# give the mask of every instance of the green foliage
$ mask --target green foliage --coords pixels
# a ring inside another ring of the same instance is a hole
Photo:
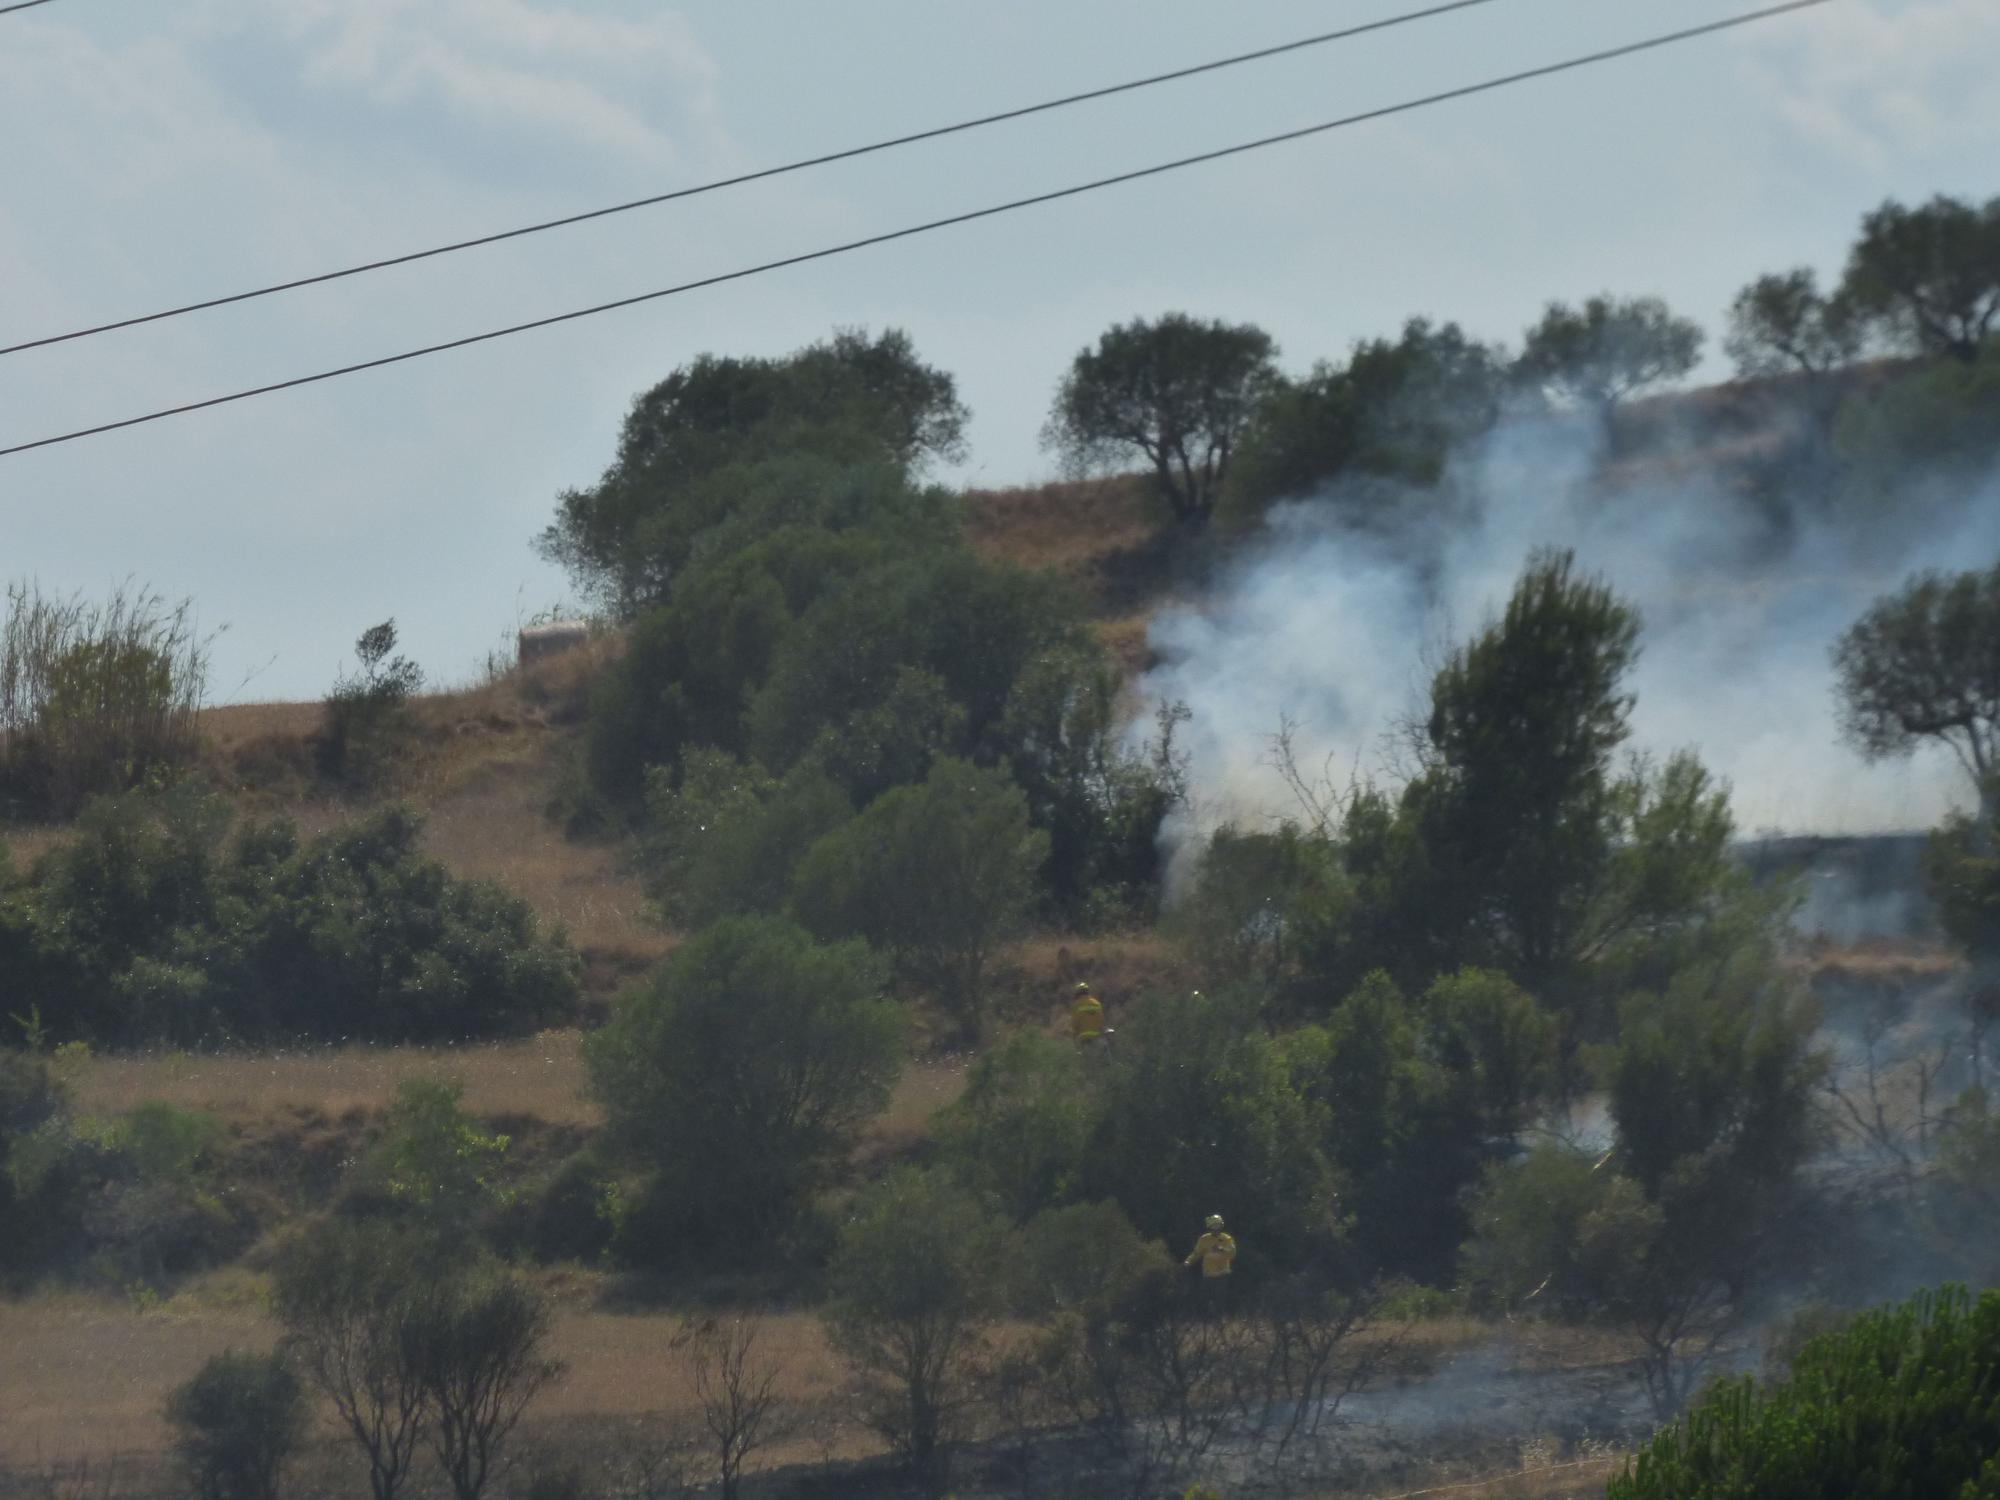
[[[1796,1500],[1835,1494],[1869,1500],[1921,1495],[1981,1500],[2000,1492],[2000,1410],[1992,1396],[2000,1377],[2000,1292],[1985,1292],[1975,1301],[1961,1289],[1948,1287],[1863,1316],[1843,1330],[1808,1341],[1793,1362],[1790,1379],[1762,1386],[1747,1378],[1718,1385],[1678,1422],[1658,1434],[1608,1487],[1609,1500]]]
[[[393,618],[366,629],[357,639],[354,650],[360,668],[354,675],[341,674],[325,701],[324,724],[315,748],[320,769],[326,776],[362,787],[380,781],[413,732],[407,702],[422,687],[422,671],[404,656],[392,656],[398,640]]]
[[[290,823],[247,824],[230,836],[221,802],[181,787],[163,795],[99,800],[87,809],[71,839],[44,856],[29,879],[4,899],[22,939],[0,946],[0,989],[38,996],[50,1035],[107,1045],[261,1038],[428,1040],[484,1035],[554,1019],[575,1001],[577,964],[561,937],[542,938],[528,905],[490,885],[459,881],[416,849],[420,821],[406,810],[391,807],[302,843]]]
[[[197,638],[191,602],[170,605],[157,594],[120,588],[102,605],[45,596],[35,584],[8,584],[0,633],[0,804],[37,817],[68,817],[91,795],[121,792],[171,775],[191,761],[198,744],[196,717],[207,685],[207,641]]]
[[[955,1015],[968,1035],[977,1035],[982,1016],[986,968],[997,946],[1017,929],[1033,901],[1035,875],[1047,854],[1048,836],[1029,827],[1025,797],[1004,775],[941,756],[922,784],[887,791],[853,820],[816,843],[793,873],[793,903],[808,926],[825,936],[857,935],[894,954],[900,967]]]
[[[175,1432],[174,1446],[196,1500],[276,1500],[285,1470],[305,1434],[308,1412],[304,1389],[284,1355],[229,1351],[210,1357],[193,1377],[171,1391],[165,1403],[165,1418]]]
[[[668,1266],[757,1264],[779,1254],[814,1193],[841,1164],[859,1126],[885,1104],[902,1056],[905,1021],[900,1009],[880,997],[880,977],[862,944],[816,944],[805,932],[777,918],[736,917],[707,928],[676,951],[649,988],[630,998],[585,1045],[591,1083],[618,1147],[649,1173],[648,1202],[629,1225],[627,1253]]]
[[[1437,1057],[1453,1079],[1459,1114],[1486,1140],[1509,1140],[1529,1125],[1555,1091],[1559,1021],[1502,974],[1466,968],[1439,980],[1424,994],[1420,1008],[1432,1028]]]
[[[44,1258],[62,1223],[73,1216],[69,1182],[50,1176],[41,1166],[51,1133],[66,1108],[66,1091],[44,1058],[9,1048],[0,1048],[0,1277],[10,1277]]]
[[[1332,842],[1287,821],[1273,832],[1244,832],[1229,824],[1214,830],[1201,852],[1192,889],[1167,913],[1166,924],[1186,946],[1201,971],[1275,988],[1296,978],[1300,960],[1300,925],[1313,920],[1313,912],[1345,896],[1338,851]]]
[[[962,1433],[987,1351],[987,1326],[1003,1309],[1007,1273],[1018,1250],[1014,1230],[945,1176],[905,1168],[882,1180],[856,1204],[828,1273],[827,1326],[832,1343],[862,1378],[867,1419],[907,1459],[932,1494],[941,1494],[948,1471],[949,1444]]]
[[[967,414],[950,376],[920,362],[907,335],[892,329],[871,340],[862,332],[845,330],[780,360],[703,355],[636,398],[623,426],[615,459],[596,485],[563,494],[557,520],[539,539],[542,553],[566,567],[578,584],[627,614],[663,598],[706,534],[727,526],[767,528],[806,515],[839,521],[846,496],[824,482],[829,474],[884,477],[897,488],[927,459],[960,454]]]
[[[466,1274],[430,1281],[407,1298],[398,1321],[398,1344],[402,1359],[414,1374],[429,1418],[425,1433],[457,1500],[481,1500],[504,1444],[534,1398],[566,1368],[545,1352],[553,1320],[547,1300],[519,1276],[483,1267]]]
[[[1466,1247],[1463,1274],[1477,1305],[1490,1309],[1523,1309],[1580,1320],[1615,1319],[1619,1303],[1644,1270],[1644,1260],[1660,1234],[1663,1215],[1638,1182],[1614,1168],[1606,1157],[1546,1143],[1516,1163],[1488,1165],[1471,1211],[1473,1237]]]
[[[2000,318],[2000,196],[1979,205],[1941,195],[1914,209],[1889,200],[1864,218],[1861,233],[1851,252],[1840,294],[1892,343],[1906,349],[1973,362]]]
[[[1249,1007],[1223,998],[1160,995],[1142,1002],[1119,1031],[1118,1048],[1098,1085],[1102,1100],[1098,1122],[1079,1176],[1079,1198],[1117,1201],[1143,1234],[1177,1243],[1198,1233],[1204,1215],[1221,1213],[1244,1250],[1239,1270],[1259,1264],[1294,1264],[1331,1235],[1334,1175],[1319,1145],[1324,1130],[1315,1107],[1295,1089],[1282,1051],[1257,1026]]]
[[[1527,331],[1515,371],[1518,377],[1558,398],[1610,415],[1625,397],[1688,373],[1698,362],[1704,336],[1698,324],[1675,315],[1655,296],[1620,300],[1598,294],[1575,308],[1560,302],[1550,302],[1540,322]]]
[[[1017,1222],[1025,1222],[1045,1208],[1071,1200],[1097,1118],[1099,1106],[1074,1043],[1025,1029],[982,1055],[973,1066],[965,1093],[944,1112],[933,1129],[943,1157],[957,1178],[992,1201]]]
[[[1027,1223],[1021,1237],[1021,1309],[1034,1316],[1103,1312],[1123,1304],[1147,1278],[1173,1273],[1173,1262],[1162,1243],[1144,1239],[1116,1203],[1077,1203],[1043,1211]]]
[[[158,1100],[140,1103],[120,1121],[113,1139],[115,1148],[142,1178],[163,1183],[189,1183],[212,1161],[221,1139],[220,1121],[206,1112],[181,1108]]]
[[[1321,362],[1304,381],[1283,383],[1270,393],[1246,439],[1224,501],[1229,512],[1245,517],[1259,515],[1275,501],[1331,492],[1351,522],[1392,525],[1405,518],[1384,508],[1407,499],[1409,488],[1436,486],[1454,449],[1489,430],[1500,415],[1507,377],[1501,351],[1468,338],[1455,322],[1437,325],[1420,318],[1408,321],[1398,340],[1378,339],[1357,343],[1345,367]]]
[[[1799,268],[1787,273],[1762,275],[1743,289],[1732,303],[1725,347],[1743,377],[1770,376],[1795,372],[1808,376],[1822,376],[1850,362],[1860,350],[1862,330],[1854,308],[1839,294],[1829,297],[1820,291],[1814,270]]]
[[[400,1084],[382,1136],[369,1151],[364,1174],[417,1222],[438,1233],[452,1236],[465,1235],[483,1213],[504,1203],[509,1195],[500,1182],[510,1138],[484,1129],[460,1110],[464,1084],[454,1079],[412,1079]]]
[[[1154,322],[1140,319],[1108,328],[1093,347],[1080,351],[1057,389],[1042,440],[1079,473],[1141,459],[1150,469],[1158,495],[1180,522],[1198,527],[1206,523],[1227,480],[1231,458],[1262,403],[1278,382],[1273,340],[1259,328],[1169,313]]]
[[[1927,506],[1976,496],[2000,453],[2000,359],[1991,354],[1975,363],[1941,361],[1901,373],[1879,388],[1856,392],[1836,412],[1832,433],[1834,451],[1844,463],[1836,498],[1860,518],[1905,517]]]
[[[669,923],[690,929],[732,914],[777,912],[784,907],[796,865],[814,843],[851,819],[854,810],[842,790],[813,764],[803,764],[781,779],[774,779],[720,751],[704,749],[689,752],[677,787],[664,767],[648,775],[649,830],[644,843],[651,889]]]
[[[1833,653],[1846,735],[1871,759],[1907,755],[1926,740],[1947,744],[1984,796],[2000,767],[2000,598],[2000,564],[1987,571],[1917,574],[1901,590],[1877,600],[1837,643]]]

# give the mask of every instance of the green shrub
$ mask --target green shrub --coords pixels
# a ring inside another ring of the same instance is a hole
[[[175,1430],[174,1445],[196,1500],[275,1500],[286,1468],[305,1433],[308,1413],[304,1389],[287,1361],[281,1354],[240,1353],[233,1350],[211,1357],[192,1378],[172,1391],[165,1404],[165,1418]]]
[[[458,880],[417,850],[420,820],[394,807],[302,843],[289,822],[248,824],[228,839],[228,813],[218,800],[182,786],[159,796],[133,795],[91,803],[71,839],[41,858],[29,879],[0,898],[0,992],[37,995],[49,1036],[111,1046],[163,1041],[186,1046],[238,1039],[441,1040],[492,1034],[542,1024],[561,1016],[575,1001],[578,964],[560,935],[541,936],[529,906],[492,885]]]
[[[383,1135],[367,1153],[363,1177],[415,1222],[436,1233],[457,1239],[477,1229],[483,1215],[504,1203],[509,1195],[500,1181],[510,1138],[485,1129],[460,1110],[463,1084],[455,1079],[412,1079],[400,1084]]]
[[[824,937],[859,936],[893,954],[907,976],[927,989],[958,1021],[965,1034],[976,1038],[982,1021],[986,970],[995,950],[1024,920],[1034,895],[1034,877],[1048,851],[1047,836],[1029,827],[1024,796],[1004,775],[941,756],[921,785],[895,788],[814,845],[793,873],[793,902],[806,924]]]
[[[324,723],[316,748],[321,773],[359,786],[379,782],[413,732],[407,701],[422,687],[422,672],[404,656],[391,656],[398,639],[393,619],[364,630],[354,646],[360,671],[351,676],[343,673],[326,699]]]
[[[781,1258],[812,1195],[842,1163],[860,1126],[885,1104],[902,1060],[906,1020],[900,1008],[882,997],[879,969],[861,943],[820,944],[788,921],[740,916],[714,924],[677,949],[648,988],[628,998],[584,1047],[592,1092],[604,1107],[611,1141],[648,1176],[647,1204],[627,1226],[626,1251],[658,1265],[757,1266]]]
[[[1608,1487],[1608,1500],[1806,1500],[1831,1495],[1870,1500],[1922,1495],[1977,1500],[2000,1493],[2000,1352],[2000,1292],[1986,1291],[1975,1300],[1960,1288],[1948,1287],[1863,1316],[1846,1329],[1809,1340],[1793,1359],[1790,1379],[1766,1386],[1747,1378],[1713,1387],[1681,1420],[1658,1434]]]
[[[960,1180],[988,1197],[1019,1223],[1046,1209],[1073,1196],[1100,1106],[1074,1043],[1027,1029],[981,1055],[972,1069],[966,1092],[943,1112],[934,1129],[943,1157]]]

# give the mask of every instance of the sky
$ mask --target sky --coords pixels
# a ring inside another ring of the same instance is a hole
[[[2000,5],[1993,0],[1836,0],[1758,27],[1093,195],[393,368],[0,460],[0,576],[99,595],[126,579],[195,603],[214,640],[211,696],[219,701],[321,696],[363,628],[389,616],[433,682],[463,682],[569,586],[531,547],[564,488],[597,478],[630,398],[700,352],[779,355],[843,327],[904,327],[925,359],[954,373],[973,415],[970,458],[940,479],[1007,486],[1053,477],[1036,436],[1061,370],[1111,322],[1175,310],[1262,324],[1296,372],[1421,313],[1512,341],[1551,298],[1654,293],[1719,333],[1729,298],[1755,274],[1805,263],[1835,274],[1861,214],[1882,200],[2000,192]],[[606,204],[1388,15],[1397,0],[1247,0],[1227,7],[1176,0],[861,0],[849,5],[712,0],[675,7],[617,0],[57,0],[0,18],[0,344]],[[1497,0],[1468,12],[1049,116],[233,308],[0,359],[0,446],[578,307],[1338,116],[1754,8],[1754,0]]]

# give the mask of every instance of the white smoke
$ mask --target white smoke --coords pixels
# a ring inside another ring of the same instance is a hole
[[[1166,835],[1172,847],[1225,820],[1250,828],[1299,811],[1271,764],[1271,734],[1294,721],[1299,767],[1313,777],[1395,779],[1399,768],[1393,725],[1416,708],[1441,651],[1496,617],[1533,549],[1565,546],[1642,612],[1630,748],[1658,756],[1689,747],[1732,786],[1738,827],[1746,832],[1863,833],[1926,828],[1969,799],[1969,786],[1948,751],[1924,750],[1909,760],[1869,764],[1839,738],[1828,648],[1874,599],[1919,569],[1987,566],[2000,551],[2000,482],[1967,501],[1961,484],[1902,498],[1896,515],[1868,524],[1820,519],[1776,527],[1750,498],[1717,492],[1714,467],[1695,456],[1607,492],[1594,425],[1568,417],[1512,419],[1456,458],[1438,492],[1334,491],[1277,506],[1203,601],[1162,612],[1149,633],[1158,664],[1140,683],[1148,702],[1183,700],[1193,712],[1178,742],[1188,755],[1193,808]],[[1386,501],[1399,521],[1362,530],[1350,519],[1363,509],[1379,516]],[[1803,498],[1788,507],[1791,518],[1828,514]]]

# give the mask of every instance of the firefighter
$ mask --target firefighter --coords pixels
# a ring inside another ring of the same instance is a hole
[[[1103,1007],[1087,981],[1076,985],[1069,1020],[1069,1032],[1079,1048],[1094,1050],[1102,1045],[1105,1032]]]
[[[1204,1283],[1218,1283],[1230,1276],[1237,1248],[1234,1238],[1226,1230],[1221,1215],[1211,1214],[1205,1219],[1205,1230],[1184,1262],[1189,1268],[1199,1263]]]

